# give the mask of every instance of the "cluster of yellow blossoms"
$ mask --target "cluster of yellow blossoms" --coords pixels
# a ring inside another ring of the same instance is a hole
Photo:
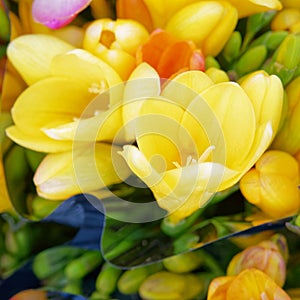
[[[9,62],[2,93],[2,110],[10,110],[14,124],[6,130],[8,137],[20,145],[35,151],[48,153],[37,170],[34,179],[38,194],[48,199],[62,200],[79,193],[91,193],[103,198],[108,186],[125,181],[134,174],[150,188],[159,206],[167,211],[174,222],[178,222],[206,204],[216,192],[224,190],[239,182],[246,198],[270,218],[276,218],[296,213],[300,207],[299,190],[299,169],[298,164],[300,144],[298,134],[299,76],[286,87],[286,101],[284,101],[284,87],[280,79],[261,70],[248,73],[237,81],[230,80],[224,71],[213,67],[205,68],[205,58],[217,56],[231,37],[239,19],[260,12],[283,9],[274,19],[273,30],[296,30],[299,6],[290,8],[290,1],[179,1],[116,1],[117,19],[99,18],[81,27],[70,25],[58,30],[52,30],[34,22],[31,15],[32,0],[19,0],[19,19],[11,12],[11,41],[7,50]],[[286,25],[285,14],[295,16]],[[93,14],[100,15],[93,0]],[[264,153],[271,147],[278,150]],[[8,203],[0,205],[6,209]]]

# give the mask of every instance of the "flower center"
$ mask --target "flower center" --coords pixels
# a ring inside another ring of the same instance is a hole
[[[108,48],[110,48],[112,44],[112,43],[116,41],[116,38],[114,32],[113,32],[109,30],[103,30],[100,37],[99,42]]]
[[[205,150],[199,158],[198,160],[192,157],[192,155],[188,155],[186,159],[186,163],[185,166],[189,166],[193,164],[201,163],[207,160],[207,159],[211,153],[215,148],[215,147],[216,146],[212,145]],[[172,162],[175,166],[177,168],[181,168],[182,166],[177,162]]]

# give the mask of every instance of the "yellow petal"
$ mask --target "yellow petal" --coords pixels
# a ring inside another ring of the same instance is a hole
[[[220,20],[218,24],[213,29],[203,42],[202,52],[206,55],[210,55],[215,56],[220,53],[220,52],[224,47],[226,43],[229,39],[236,26],[238,19],[238,15],[236,9],[232,6],[226,2],[223,2],[223,12]]]
[[[0,205],[0,213],[11,210],[12,208],[12,204],[7,190],[5,177],[2,160],[2,156],[1,158],[0,165]]]
[[[225,82],[213,86],[204,91],[201,95],[210,107],[212,112],[210,116],[201,112],[197,109],[191,106],[197,104],[196,100],[190,104],[189,110],[197,116],[198,128],[204,123],[204,130],[207,130],[207,135],[211,145],[214,145],[216,149],[214,152],[216,161],[223,163],[226,155],[226,165],[232,169],[239,169],[240,164],[243,163],[246,156],[250,150],[255,136],[255,115],[250,100],[241,88],[236,84],[232,82]],[[197,142],[197,128],[190,129],[196,142],[201,144],[201,140]],[[190,118],[187,115],[183,122],[188,123]],[[212,125],[209,126],[209,120]]]
[[[152,166],[145,156],[137,147],[129,145],[125,145],[122,152],[121,150],[119,153],[125,160],[129,167],[132,171],[135,174],[144,181],[147,185],[147,186],[151,188],[151,187],[156,185],[160,182],[161,182],[162,177]],[[166,191],[169,192],[171,191],[168,186],[165,186]]]
[[[220,164],[207,162],[202,163],[194,163],[188,166],[167,171],[163,175],[163,180],[158,184],[152,187],[151,188],[160,206],[168,211],[172,220],[176,222],[190,215],[198,209],[204,206],[214,193],[221,189],[223,182],[229,181],[237,173],[233,170],[231,170]],[[167,194],[165,192],[167,191],[164,186],[168,186],[172,192]]]
[[[277,76],[273,75],[269,76],[266,72],[262,71],[257,71],[246,76],[242,79],[240,84],[241,86],[247,94],[253,105],[254,110],[256,117],[256,121],[258,125],[263,124],[267,122],[271,122],[274,134],[276,133],[278,128],[281,116],[282,109],[283,103],[283,87],[281,81]]]
[[[180,129],[180,121],[184,112],[182,108],[175,103],[171,102],[167,99],[160,97],[155,98],[148,98],[143,104],[141,108],[139,118],[136,119],[136,137],[139,148],[141,151],[157,171],[162,172],[166,170],[174,168],[173,162],[177,162],[181,163],[182,156],[185,155],[181,151],[181,145],[178,134]]]
[[[226,296],[228,287],[229,287],[233,280],[234,280],[235,276],[223,276],[221,277],[217,277],[212,280],[209,286],[207,300],[226,300],[227,298]]]
[[[227,293],[227,299],[232,299],[247,300],[251,299],[256,300],[267,299],[271,299],[290,300],[290,298],[271,278],[261,271],[253,268],[254,269],[247,269],[241,272],[233,281],[228,288]]]
[[[170,80],[166,82],[166,83],[161,94],[164,97],[170,99],[186,108],[193,99],[200,93],[209,87],[213,85],[213,81],[203,72],[199,71],[188,71],[179,74]]]
[[[123,80],[127,80],[136,65],[136,61],[135,57],[120,49],[111,49],[103,51],[102,50],[98,52],[96,51],[92,52],[108,64],[118,72],[118,73]]]
[[[154,97],[159,95],[160,91],[160,79],[156,71],[149,65],[144,62],[136,67],[130,76],[125,86],[123,99],[122,110],[123,120],[126,132],[127,140],[135,140],[135,120],[138,116],[142,105],[144,101],[147,97]]]
[[[287,177],[297,182],[299,174],[299,167],[296,159],[292,156],[286,152],[273,150],[268,150],[270,151],[265,152],[261,158],[257,161],[256,165],[256,169],[265,174],[269,174],[271,173],[275,174],[279,174]]]
[[[37,81],[42,79],[50,75],[50,65],[53,58],[57,55],[73,49],[73,46],[51,35],[32,34],[30,35],[23,35],[13,40],[9,45],[7,49],[7,54],[11,62],[22,76],[26,83],[30,85]]]
[[[60,141],[54,140],[50,138],[42,132],[37,130],[32,134],[22,131],[18,126],[12,126],[8,128],[7,127],[6,132],[7,136],[12,140],[23,147],[31,149],[35,151],[49,153],[54,152],[58,152],[70,150],[72,147],[72,141]]]
[[[217,55],[221,50],[230,36],[235,27],[237,20],[237,13],[234,7],[225,2],[209,1],[200,1],[185,7],[172,16],[172,17],[167,24],[165,29],[180,39],[187,40],[192,40],[196,45],[202,49],[205,55]]]
[[[179,10],[189,4],[193,2],[195,2],[195,0],[167,0],[163,1],[149,0],[143,0],[147,7],[151,15],[154,27],[155,28],[163,28],[168,20]]]
[[[117,152],[121,148],[105,144],[97,143],[94,147],[88,146],[81,149],[76,149],[72,151],[47,155],[38,168],[34,177],[34,182],[37,187],[38,194],[43,197],[56,200],[65,199],[79,193],[89,193],[100,190],[108,185],[114,184],[122,181],[114,168],[112,160],[112,152]],[[116,163],[122,169],[123,175],[127,172],[128,177],[129,171],[120,159]]]
[[[92,86],[99,87],[99,92],[103,91],[105,88],[109,88],[122,82],[121,78],[115,70],[106,63],[97,57],[93,55],[87,51],[80,49],[75,49],[65,53],[61,55],[56,56],[52,61],[51,66],[51,70],[54,75],[59,76],[63,76],[68,78],[75,79],[82,81]]]
[[[238,174],[234,177],[232,179],[231,185],[238,182],[241,178],[255,163],[267,149],[269,146],[272,140],[273,135],[273,131],[270,123],[265,123],[267,124],[264,124],[258,128],[253,142],[251,147],[251,151],[248,154],[244,161],[245,162],[240,162]],[[223,188],[227,188],[231,186],[230,185],[228,185]]]
[[[101,141],[105,141],[112,142],[118,144],[122,143],[127,142],[127,140],[124,132],[121,130],[123,125],[122,118],[122,109],[121,105],[117,105],[105,111],[98,110],[100,111],[94,117],[90,117],[87,109],[78,120],[55,127],[51,127],[49,126],[42,130],[46,135],[54,139],[58,140],[91,141],[89,142]],[[97,100],[93,100],[95,105],[91,108],[99,108],[101,104],[97,105]],[[98,99],[101,99],[100,95]],[[95,109],[94,115],[96,111]]]
[[[149,34],[143,25],[133,20],[116,19],[115,34],[116,42],[115,46],[113,43],[111,49],[122,49],[131,55],[135,56],[137,48],[149,38]]]
[[[178,12],[174,15],[172,17],[167,24],[165,29],[180,39],[186,40],[190,40],[194,41],[197,45],[201,47],[202,42],[205,38],[213,29],[220,21],[223,11],[223,7],[221,3],[214,1],[208,2],[204,2],[200,1],[185,7]]]
[[[89,93],[88,86],[79,81],[72,81],[65,78],[48,78],[37,83],[31,86],[22,93],[16,102],[12,110],[12,116],[16,126],[21,128],[23,132],[33,135],[38,131],[45,128],[56,126],[73,121],[75,118],[79,118],[82,112],[90,101],[93,99],[93,94]]]
[[[271,10],[279,10],[283,7],[282,6],[281,2],[278,0],[246,0],[242,1],[236,0],[228,0],[231,4],[237,8],[239,14],[239,18],[241,18],[249,16],[258,13]]]

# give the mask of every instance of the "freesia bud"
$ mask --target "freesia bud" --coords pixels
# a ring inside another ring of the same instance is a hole
[[[229,80],[229,78],[226,72],[217,68],[211,67],[212,68],[208,68],[205,72],[211,79],[214,83],[228,82]]]
[[[272,51],[276,50],[279,45],[281,44],[284,39],[288,34],[288,32],[286,31],[267,31],[254,40],[249,47],[253,47],[261,45],[265,45],[268,50]]]
[[[284,30],[290,30],[293,25],[299,22],[300,22],[300,9],[292,8],[286,8],[276,14],[271,23],[271,28],[273,31]]]
[[[240,32],[238,31],[234,31],[225,45],[222,51],[222,55],[226,60],[229,63],[238,57],[240,50],[240,49],[242,42],[242,37]]]
[[[215,56],[220,52],[234,30],[237,20],[237,13],[235,8],[227,2],[205,1],[199,1],[183,8],[171,17],[166,25],[165,30],[182,40],[192,40],[203,51],[204,55],[211,55]]]
[[[238,74],[241,76],[251,72],[259,69],[264,62],[267,56],[267,50],[266,46],[262,45],[261,45],[250,48],[246,51],[239,59],[236,64],[235,68]]]
[[[290,82],[286,88],[287,102],[287,112],[283,120],[283,124],[276,136],[272,144],[272,148],[280,150],[285,151],[295,156],[300,149],[300,141],[299,137],[300,125],[300,75]]]
[[[9,40],[10,34],[10,28],[8,16],[5,11],[5,8],[0,6],[0,40],[7,42]]]
[[[203,291],[204,287],[204,280],[197,276],[198,275],[188,273],[184,274],[177,274],[165,271],[161,271],[154,274],[150,276],[144,281],[140,287],[139,292],[140,296],[144,299],[150,299],[154,300],[165,299],[179,300],[186,299],[194,299],[197,295]]]
[[[148,33],[141,23],[131,20],[127,20],[117,19],[116,21],[109,19],[100,19],[94,21],[87,27],[83,42],[83,48],[87,50],[100,58],[113,67],[120,75],[124,80],[128,78],[130,74],[136,65],[135,55],[138,47],[148,39]]]
[[[238,275],[242,271],[246,269],[253,268],[259,269],[272,278],[281,288],[284,284],[286,276],[286,265],[285,260],[275,243],[269,240],[268,241],[264,241],[255,246],[251,246],[247,248],[233,257],[230,262],[227,269],[227,275],[230,276]]]
[[[266,299],[273,300],[281,299],[279,300],[291,300],[287,293],[282,289],[267,275],[261,271],[254,268],[249,268],[251,269],[246,269],[236,276],[226,276],[214,278],[209,287],[207,300],[230,300],[232,299],[247,300],[251,299],[256,300]]]
[[[270,63],[266,65],[266,69],[269,73],[278,75],[281,79],[284,85],[288,84],[297,74],[299,71],[299,65],[300,59],[299,55],[300,49],[300,35],[296,33],[290,33],[283,41],[277,49],[273,55]]]
[[[201,255],[200,252],[194,251],[190,252],[187,252],[166,258],[163,260],[163,264],[166,269],[172,272],[177,273],[183,273],[190,272],[196,269],[201,265],[204,263],[204,259]]]
[[[300,198],[298,186],[299,182],[299,169],[297,161],[289,154],[282,151],[271,150],[264,153],[256,163],[255,167],[242,177],[240,184],[241,191],[247,200],[261,209],[264,213],[273,218],[282,218],[297,213],[300,207]]]

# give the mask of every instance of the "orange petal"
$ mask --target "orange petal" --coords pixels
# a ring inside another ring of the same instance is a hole
[[[182,69],[186,69],[190,67],[189,66],[190,60],[193,54],[193,49],[190,43],[186,41],[180,41],[170,46],[165,50],[161,56],[160,61],[157,67],[158,72],[162,78],[169,78],[172,74],[176,73]]]
[[[192,70],[196,70],[205,71],[205,58],[201,50],[200,49],[196,49],[195,51],[194,49],[192,56],[191,55],[190,60],[189,69]]]
[[[138,49],[137,54],[137,63],[146,62],[152,66],[152,67],[156,68],[161,58],[161,54],[165,51],[165,49],[177,41],[175,37],[165,31],[161,30],[162,29],[158,29],[154,31],[153,31],[149,38],[149,40]]]

